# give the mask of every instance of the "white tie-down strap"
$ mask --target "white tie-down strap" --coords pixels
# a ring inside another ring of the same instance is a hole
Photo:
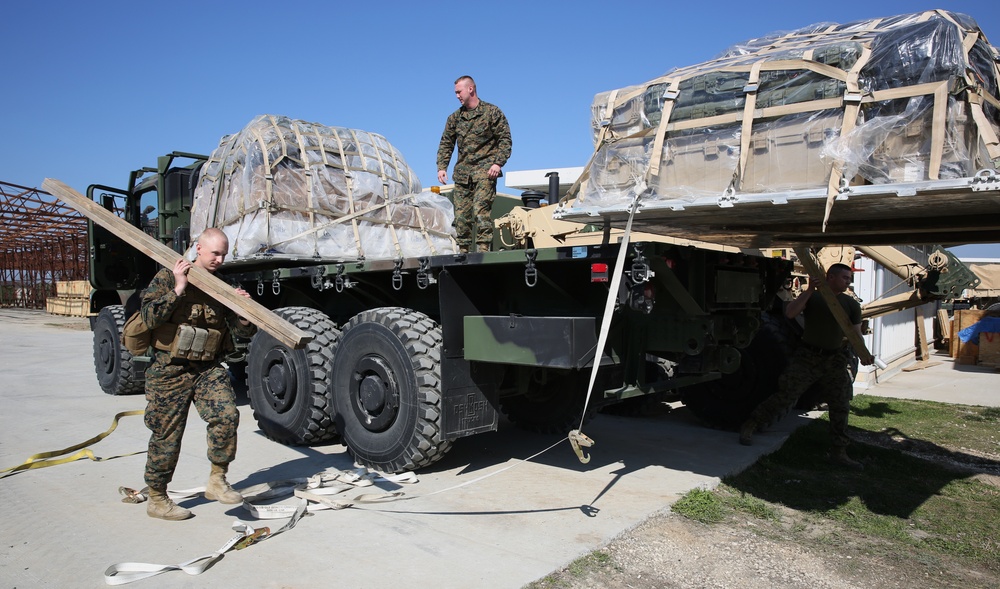
[[[268,527],[256,529],[246,523],[238,521],[234,522],[233,527],[239,534],[231,538],[215,552],[174,565],[165,565],[128,562],[112,565],[105,572],[105,582],[109,585],[122,585],[155,576],[170,571],[179,570],[190,575],[198,575],[206,570],[227,552],[233,549],[239,550],[275,536],[293,527],[306,511],[304,500],[291,519],[281,528],[272,533]]]
[[[581,463],[586,464],[590,462],[590,456],[583,451],[581,447],[592,447],[595,443],[593,439],[585,435],[582,431],[591,395],[595,385],[596,377],[601,365],[601,360],[608,337],[611,323],[625,266],[633,220],[638,209],[641,196],[648,188],[643,180],[636,188],[636,194],[629,206],[629,215],[624,232],[620,240],[618,253],[609,288],[591,370],[590,377],[580,421],[578,428],[570,431],[567,438],[570,442],[573,450]]]
[[[109,585],[123,585],[171,571],[179,570],[190,575],[199,575],[231,549],[239,550],[273,537],[294,527],[305,514],[321,510],[342,509],[357,503],[372,503],[398,499],[404,495],[400,492],[361,495],[350,501],[331,497],[355,488],[372,486],[379,482],[411,484],[419,481],[413,472],[390,475],[372,473],[363,468],[347,471],[329,469],[311,477],[295,478],[270,482],[239,490],[244,498],[243,507],[260,520],[289,518],[285,525],[273,532],[267,527],[255,528],[248,523],[236,521],[232,528],[240,533],[229,540],[215,552],[173,565],[126,562],[113,565],[105,571],[105,582]],[[147,488],[139,491],[120,486],[119,491],[124,496],[123,503],[141,503],[148,499]],[[204,494],[204,486],[167,492],[174,501]],[[257,504],[256,502],[293,495],[297,498],[296,504]]]
[[[291,495],[308,502],[307,512],[343,509],[357,503],[368,503],[403,497],[401,492],[361,495],[350,501],[343,499],[333,499],[332,496],[359,487],[367,487],[379,482],[386,482],[398,484],[412,484],[419,481],[413,472],[407,472],[395,475],[388,475],[368,472],[364,467],[353,471],[328,470],[307,479],[290,479],[256,486],[240,491],[244,498],[243,507],[258,519],[278,519],[290,517],[298,506],[287,504],[259,504],[260,501]]]

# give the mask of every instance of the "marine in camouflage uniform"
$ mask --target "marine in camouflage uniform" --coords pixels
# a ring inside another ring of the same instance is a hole
[[[446,183],[448,166],[456,146],[458,154],[453,174],[454,187],[455,223],[457,241],[461,251],[489,251],[493,240],[493,225],[490,213],[496,194],[497,178],[503,175],[501,170],[511,155],[512,141],[508,122],[499,107],[478,99],[474,80],[466,75],[455,81],[455,92],[462,106],[448,117],[437,154],[438,179],[442,184]]]
[[[140,312],[143,322],[153,331],[154,359],[146,371],[146,397],[145,424],[151,432],[144,478],[151,492],[150,516],[165,519],[186,519],[191,513],[175,505],[165,496],[166,487],[171,481],[177,464],[189,409],[193,403],[199,415],[207,424],[208,458],[213,466],[207,498],[233,503],[241,501],[225,480],[224,475],[236,455],[239,414],[228,372],[221,363],[227,350],[231,348],[230,331],[242,337],[250,337],[257,328],[192,285],[186,284],[178,288],[178,271],[186,279],[186,273],[191,264],[179,259],[173,270],[164,268],[157,273],[143,294]],[[219,331],[218,345],[214,355],[207,351],[198,359],[189,359],[170,348],[176,348],[176,334],[182,325]],[[196,264],[212,272],[220,265],[229,246],[224,234],[217,230],[207,230],[199,241]],[[206,257],[215,249],[217,261],[202,263],[203,249]],[[163,500],[162,513],[154,514],[154,501]],[[212,497],[213,482],[217,483],[216,494],[224,497]],[[239,288],[238,294],[250,296]],[[221,242],[215,245],[212,238]]]
[[[778,382],[778,391],[760,404],[740,428],[740,442],[745,445],[751,445],[753,433],[761,426],[769,424],[793,406],[804,392],[816,384],[821,388],[822,397],[828,404],[832,445],[831,460],[855,468],[862,466],[847,456],[846,449],[850,442],[847,431],[850,402],[853,397],[853,380],[850,355],[844,344],[844,335],[822,296],[815,294],[817,283],[811,282],[809,288],[787,307],[786,315],[793,318],[801,312],[806,320],[802,340]],[[862,316],[860,304],[845,291],[852,281],[853,270],[844,264],[833,264],[827,273],[827,281],[859,335]],[[867,358],[862,361],[871,364]]]

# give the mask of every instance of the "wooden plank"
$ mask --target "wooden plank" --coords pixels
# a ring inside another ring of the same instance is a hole
[[[232,287],[211,273],[193,265],[188,274],[189,282],[222,304],[250,321],[289,347],[301,348],[312,339],[312,335],[300,329],[254,300],[243,297],[236,293]],[[44,189],[99,225],[113,232],[120,238],[165,267],[172,268],[180,256],[170,248],[156,240],[56,179],[46,178],[43,183]]]
[[[951,337],[951,325],[947,310],[943,309],[938,309],[936,315],[939,328],[941,335],[943,341],[949,341]]]
[[[915,311],[916,337],[916,342],[919,360],[925,361],[929,360],[929,348],[927,338],[923,312],[921,306],[916,306]]]
[[[865,366],[874,363],[874,357],[867,348],[862,337],[850,322],[843,308],[837,300],[836,295],[830,288],[825,279],[825,273],[818,263],[814,255],[808,247],[794,247],[794,249],[800,261],[809,276],[819,281],[818,291],[824,299],[833,316],[861,361]]]

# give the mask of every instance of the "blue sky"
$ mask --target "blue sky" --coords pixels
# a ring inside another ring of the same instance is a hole
[[[475,76],[482,99],[499,105],[508,116],[515,144],[507,170],[581,166],[591,154],[590,105],[595,93],[646,81],[671,69],[710,59],[732,44],[777,30],[789,30],[818,22],[843,22],[942,7],[973,16],[994,44],[1000,44],[1000,2],[985,0],[946,2],[903,1],[769,2],[574,1],[435,2],[241,1],[36,1],[5,4],[0,37],[7,89],[0,98],[0,181],[38,187],[46,176],[56,178],[83,192],[89,183],[123,186],[131,169],[154,165],[157,156],[175,150],[209,154],[223,135],[237,132],[256,115],[268,113],[380,133],[402,152],[425,186],[436,183],[435,153],[446,116],[457,107],[452,82],[462,73]],[[1000,257],[1000,245],[960,247],[963,257]]]

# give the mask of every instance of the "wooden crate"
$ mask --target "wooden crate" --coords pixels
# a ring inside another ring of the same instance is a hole
[[[987,312],[983,310],[973,310],[969,309],[955,311],[952,321],[950,355],[955,358],[957,364],[976,364],[978,359],[979,351],[979,346],[972,343],[962,343],[958,335],[963,330],[977,323]]]
[[[89,281],[83,280],[78,281],[55,281],[56,297],[89,297],[91,289]]]
[[[46,311],[51,314],[78,317],[86,317],[90,315],[89,309],[90,305],[89,299],[77,297],[51,297],[46,300]]]

